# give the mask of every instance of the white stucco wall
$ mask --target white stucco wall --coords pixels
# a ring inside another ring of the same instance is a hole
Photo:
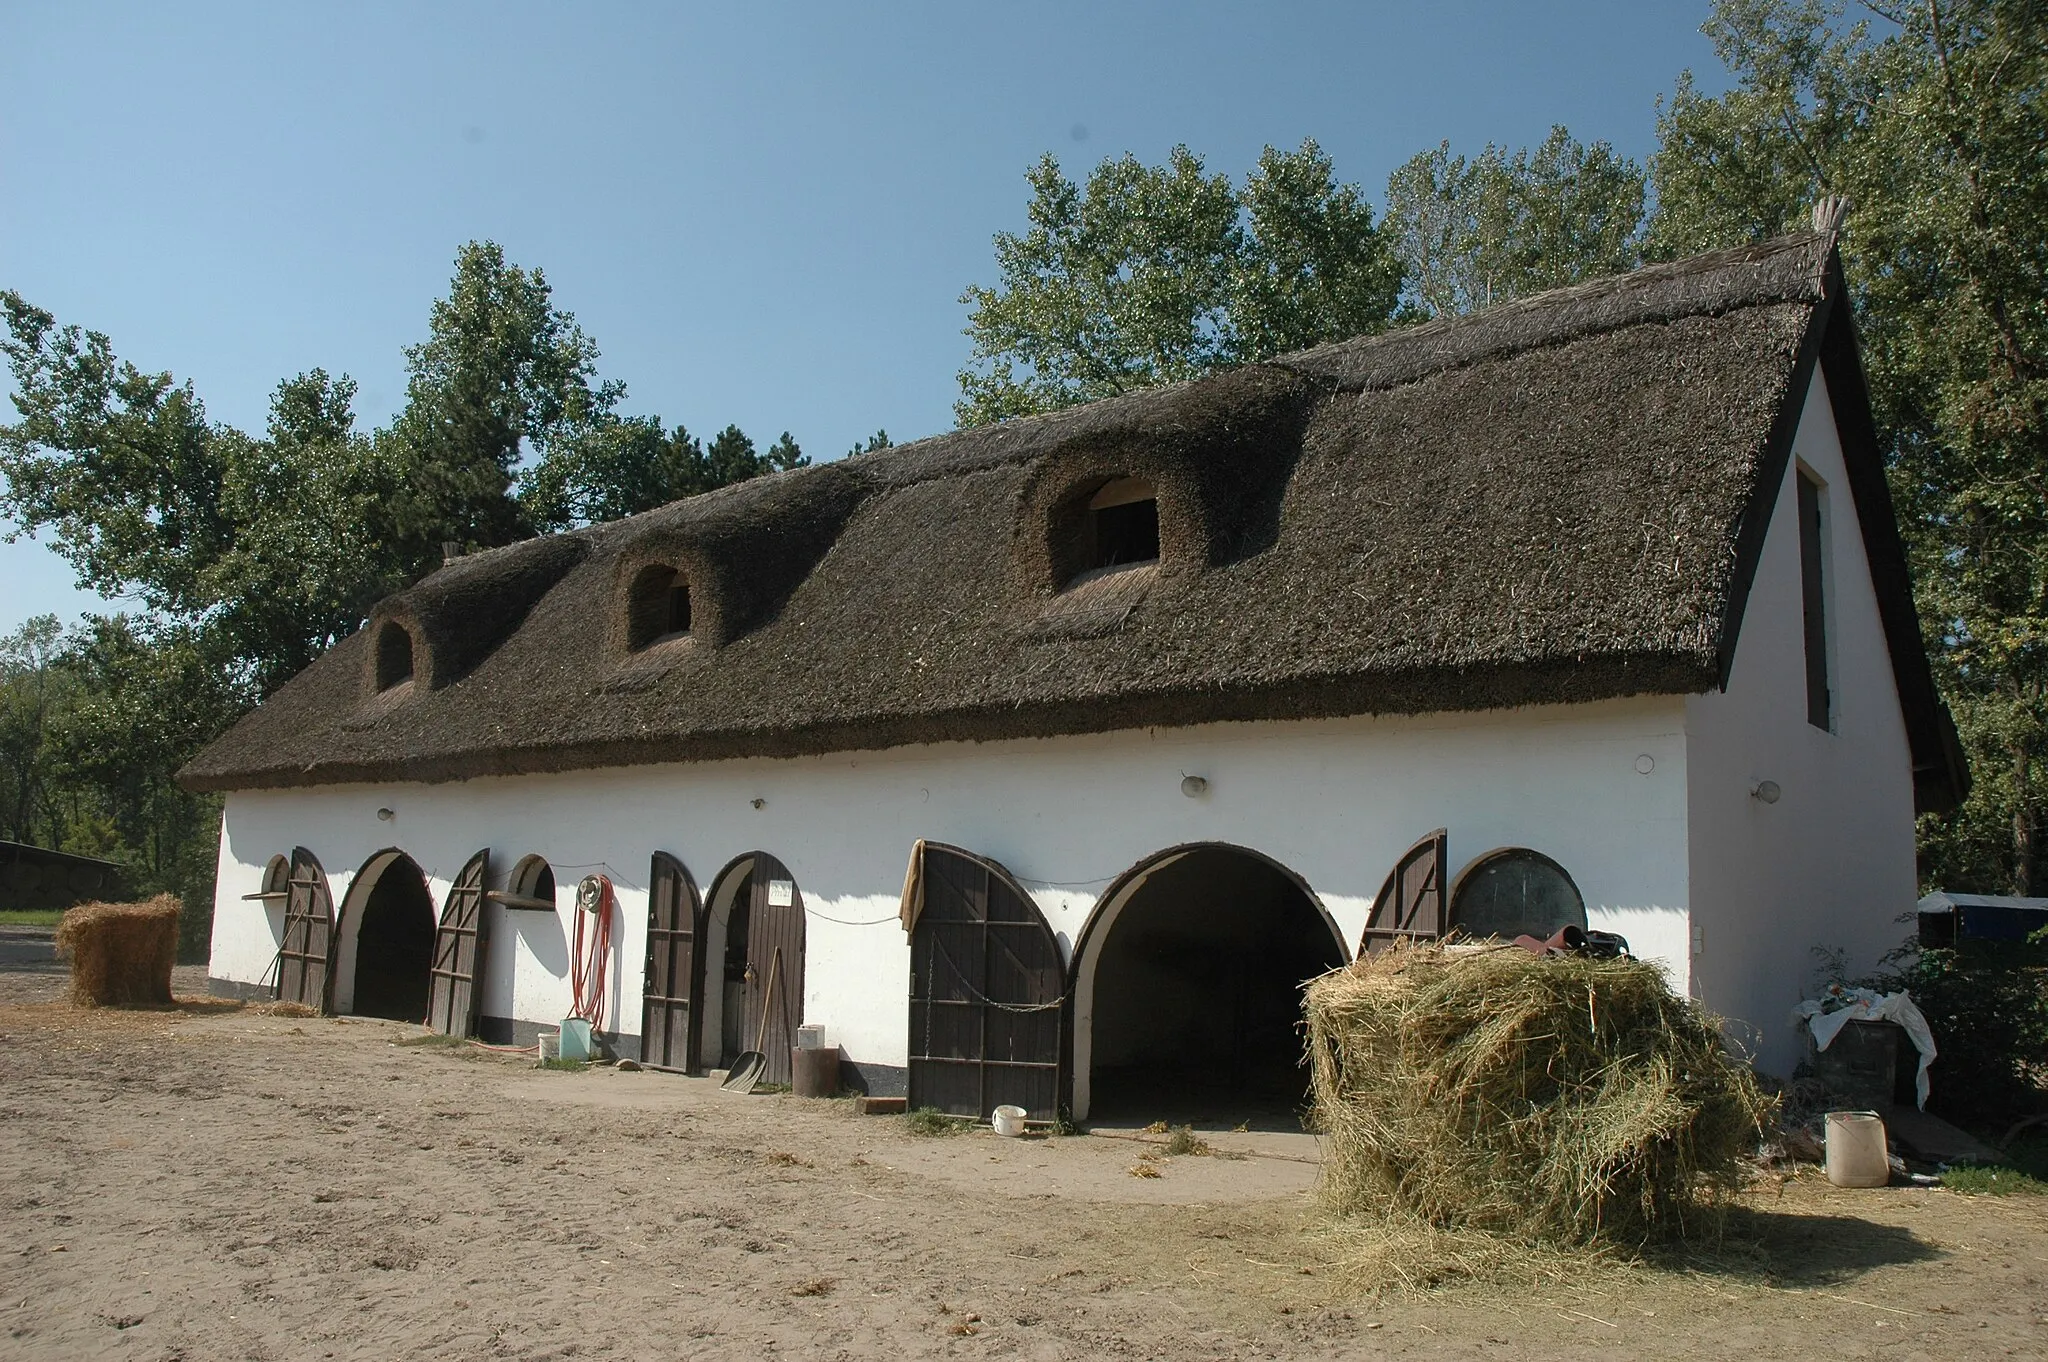
[[[1896,919],[1915,905],[1916,881],[1911,755],[1854,506],[1822,376],[1816,371],[1752,588],[1726,692],[1689,698],[1685,718],[1690,808],[1691,908],[1699,926],[1692,963],[1695,991],[1708,1006],[1747,1025],[1735,1029],[1766,1071],[1788,1072],[1800,1048],[1787,1016],[1816,972],[1815,948],[1846,951],[1852,970],[1867,969],[1908,931]],[[1802,463],[1825,485],[1823,579],[1829,628],[1833,732],[1808,724],[1796,475]],[[1749,793],[1767,779],[1781,786],[1780,802],[1767,806]]]
[[[1500,845],[1529,845],[1561,861],[1586,896],[1593,925],[1621,931],[1687,988],[1685,706],[1679,699],[1645,699],[1485,714],[1226,725],[784,760],[708,763],[450,783],[235,793],[226,802],[211,972],[224,980],[263,979],[277,947],[282,911],[246,901],[270,855],[302,844],[319,856],[342,906],[354,871],[383,847],[402,847],[423,867],[437,901],[471,853],[489,845],[498,884],[521,855],[535,851],[553,862],[562,893],[558,915],[489,908],[492,939],[484,1013],[550,1023],[566,1012],[574,880],[592,868],[611,874],[621,895],[609,1025],[638,1033],[649,854],[663,849],[681,858],[705,894],[727,862],[756,848],[777,855],[797,877],[809,913],[804,1013],[860,1063],[906,1063],[908,946],[895,917],[908,849],[918,837],[953,843],[1000,861],[1032,891],[1067,952],[1108,883],[1132,865],[1171,845],[1212,839],[1257,848],[1307,880],[1354,947],[1372,897],[1394,861],[1418,836],[1446,825],[1454,866]],[[1209,793],[1191,800],[1179,791],[1183,774],[1205,775]]]

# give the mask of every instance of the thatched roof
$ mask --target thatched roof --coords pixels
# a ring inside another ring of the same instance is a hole
[[[1965,778],[1923,654],[1830,236],[1802,235],[1635,273],[1221,375],[762,478],[616,522],[462,558],[378,607],[369,628],[337,646],[196,758],[182,777],[195,790],[419,780],[1257,719],[1472,709],[1712,689],[1726,680],[1746,596],[1812,365],[1826,366],[1908,717],[1924,806],[1952,802]],[[1149,477],[1158,487],[1161,561],[1074,584],[1076,516],[1110,477]],[[627,601],[649,568],[678,570],[691,589],[691,635],[634,650]],[[415,632],[415,682],[377,694],[371,640],[387,618]]]

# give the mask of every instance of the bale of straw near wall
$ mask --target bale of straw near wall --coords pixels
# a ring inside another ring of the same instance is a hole
[[[1338,1214],[1415,1217],[1444,1229],[1483,1231],[1551,1244],[1630,1244],[1713,1231],[1771,1109],[1747,1065],[1726,1051],[1715,1017],[1670,991],[1657,967],[1638,961],[1535,957],[1517,948],[1464,951],[1432,944],[1404,946],[1325,975],[1306,990],[1315,1118],[1325,1136],[1325,1196]]]
[[[181,903],[168,893],[143,902],[120,904],[89,902],[66,911],[59,924],[54,944],[71,959],[71,1000],[82,1006],[140,1007],[171,1004],[171,973],[176,954]]]

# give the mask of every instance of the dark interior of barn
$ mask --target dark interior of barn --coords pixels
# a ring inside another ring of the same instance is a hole
[[[1094,978],[1090,1120],[1100,1122],[1131,1120],[1210,1123],[1226,1119],[1295,1128],[1307,1088],[1299,1027],[1302,983],[1345,961],[1344,953],[1317,906],[1292,878],[1258,857],[1226,848],[1199,848],[1150,873],[1125,904],[1102,946]]]

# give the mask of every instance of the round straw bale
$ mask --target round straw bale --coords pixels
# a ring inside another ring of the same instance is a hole
[[[176,954],[181,903],[175,896],[164,894],[143,902],[120,904],[93,902],[68,909],[60,921],[54,944],[71,959],[71,1001],[82,1006],[147,1007],[171,1005],[171,973]]]
[[[1315,1118],[1326,1139],[1324,1194],[1335,1213],[1399,1215],[1444,1228],[1480,1230],[1534,1242],[1635,1244],[1716,1229],[1745,1154],[1755,1149],[1771,1107],[1747,1065],[1726,1050],[1716,1017],[1671,991],[1658,967],[1641,961],[1534,956],[1518,948],[1461,950],[1432,943],[1400,947],[1333,972],[1310,984],[1306,998]]]

